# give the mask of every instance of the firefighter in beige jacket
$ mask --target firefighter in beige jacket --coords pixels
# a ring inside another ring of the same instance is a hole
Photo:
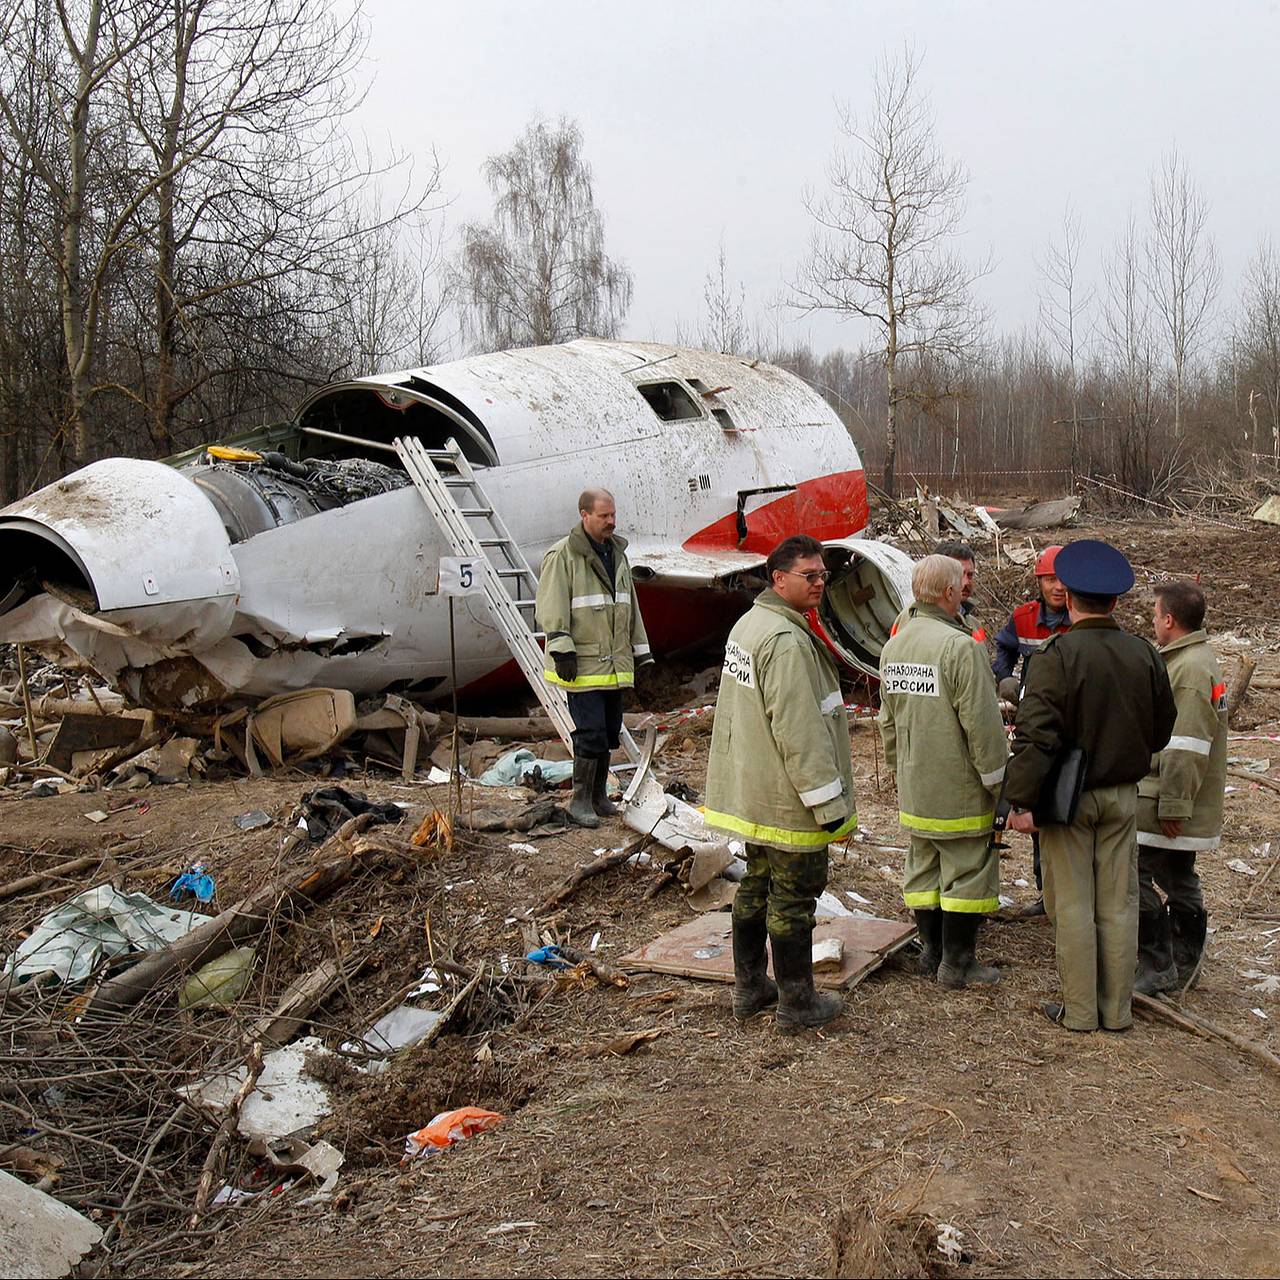
[[[596,827],[600,817],[619,813],[606,794],[610,754],[619,744],[622,721],[622,689],[633,686],[635,669],[653,660],[634,590],[624,539],[617,537],[615,499],[606,490],[594,489],[580,495],[580,523],[549,549],[543,561],[537,589],[536,618],[546,637],[546,681],[565,689],[573,724],[574,773],[570,817],[581,826]]]
[[[882,651],[880,729],[890,770],[896,773],[900,823],[911,836],[904,877],[904,902],[915,914],[923,947],[920,973],[951,987],[998,980],[998,971],[975,963],[975,939],[982,915],[998,909],[999,865],[996,851],[989,846],[997,796],[1009,751],[987,656],[960,620],[961,568],[954,559],[934,554],[919,561],[913,572],[912,587],[916,600]]]
[[[733,905],[734,1013],[744,1019],[778,1001],[778,1029],[787,1032],[827,1022],[839,1012],[840,999],[814,991],[811,948],[816,900],[827,884],[827,842],[848,835],[856,825],[848,724],[835,664],[806,624],[804,613],[819,603],[827,576],[820,543],[807,536],[787,538],[769,557],[766,567],[772,583],[731,630],[720,680],[707,776],[705,816],[709,825],[746,839],[747,870]],[[772,951],[777,987],[766,978],[766,936]]]
[[[1151,772],[1138,785],[1139,955],[1134,990],[1148,995],[1179,988],[1189,983],[1200,962],[1207,934],[1207,915],[1195,864],[1197,853],[1216,850],[1221,839],[1228,745],[1226,685],[1203,624],[1207,606],[1200,586],[1180,581],[1156,586],[1153,625],[1176,704],[1176,721],[1168,744],[1153,757]]]

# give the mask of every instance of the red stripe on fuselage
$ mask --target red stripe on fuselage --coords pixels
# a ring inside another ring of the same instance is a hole
[[[732,512],[692,535],[682,544],[686,550],[725,549],[749,551],[767,555],[784,538],[797,534],[807,534],[820,540],[853,536],[867,526],[868,510],[865,476],[861,469],[833,474],[803,481],[793,490],[747,512],[747,537],[740,542],[736,513]]]

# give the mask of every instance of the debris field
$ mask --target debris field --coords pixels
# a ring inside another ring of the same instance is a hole
[[[0,922],[4,954],[18,953],[50,916],[79,903],[68,965],[98,946],[89,978],[0,979],[0,1170],[77,1210],[101,1233],[82,1266],[100,1275],[709,1275],[954,1276],[1271,1275],[1280,1257],[1280,872],[1280,623],[1273,603],[1280,528],[1225,513],[1212,519],[1083,517],[1075,530],[1004,535],[999,562],[982,546],[976,599],[990,630],[1030,589],[1029,567],[1007,549],[1079,536],[1108,537],[1134,561],[1140,585],[1121,607],[1124,624],[1147,632],[1153,581],[1198,574],[1210,600],[1209,625],[1229,683],[1254,665],[1233,719],[1223,849],[1200,859],[1212,931],[1199,983],[1175,1005],[1146,1013],[1128,1035],[1072,1036],[1035,1012],[1055,990],[1052,929],[1044,919],[990,921],[980,945],[1004,976],[995,988],[948,991],[912,975],[911,949],[887,950],[847,993],[845,1013],[823,1033],[781,1038],[767,1016],[735,1024],[726,984],[630,968],[624,958],[693,920],[732,884],[616,820],[592,832],[564,826],[557,803],[558,741],[482,736],[497,721],[468,719],[458,752],[469,781],[454,784],[449,718],[426,717],[412,781],[393,725],[315,755],[280,740],[259,777],[248,772],[243,743],[137,717],[125,730],[62,730],[67,704],[87,695],[26,656],[30,718],[16,685],[5,717],[17,745],[0,791]],[[875,732],[873,689],[849,685],[860,832],[831,853],[829,912],[910,923],[898,890],[905,842]],[[636,692],[632,729],[658,728],[654,769],[665,789],[694,804],[701,796],[718,668],[714,656],[668,665]],[[1013,836],[1000,888],[1012,907],[1034,899],[1029,840]],[[523,745],[542,763],[530,786],[472,781]],[[185,916],[162,946],[131,942],[138,920]]]

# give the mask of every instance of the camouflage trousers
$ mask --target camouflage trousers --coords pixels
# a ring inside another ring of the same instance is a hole
[[[733,919],[740,923],[765,919],[768,933],[779,938],[811,933],[815,923],[814,911],[817,897],[825,890],[828,872],[827,848],[785,850],[751,843],[746,843],[747,873],[739,885],[733,904]]]

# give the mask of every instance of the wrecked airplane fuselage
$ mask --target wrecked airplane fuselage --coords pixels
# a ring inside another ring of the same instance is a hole
[[[859,539],[867,521],[866,487],[857,450],[829,405],[803,382],[778,368],[729,356],[651,344],[582,340],[561,346],[505,352],[327,387],[304,403],[295,420],[163,463],[117,458],[92,464],[0,511],[0,640],[27,642],[62,661],[90,666],[147,707],[201,708],[320,684],[366,694],[388,689],[445,692],[450,682],[448,614],[438,590],[438,559],[451,551],[389,445],[396,436],[417,436],[431,449],[456,439],[531,565],[573,525],[581,489],[601,485],[613,491],[654,649],[667,652],[727,627],[742,604],[734,594],[758,584],[765,554],[785,535],[804,531],[827,543],[836,578],[817,630],[850,665],[874,673],[881,643],[909,590],[909,562],[900,551]],[[471,687],[507,666],[510,657],[481,597],[459,599],[455,616],[459,684]]]

